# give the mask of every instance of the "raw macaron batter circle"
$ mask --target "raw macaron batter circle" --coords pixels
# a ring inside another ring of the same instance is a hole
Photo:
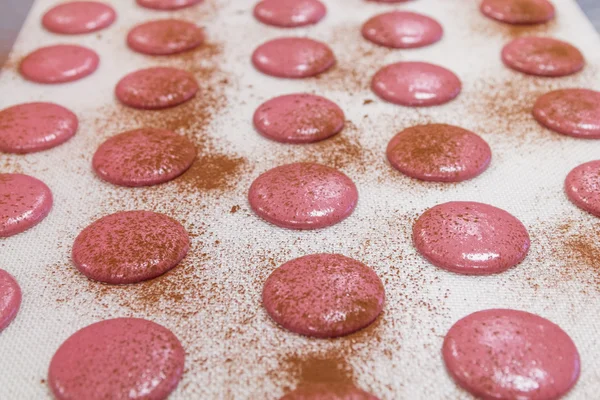
[[[127,284],[140,282],[160,276],[175,267],[185,256],[190,246],[189,235],[180,223],[165,215],[148,211],[122,211],[98,219],[83,230],[76,238],[72,250],[72,258],[78,270],[92,280],[113,284]]]
[[[443,28],[437,21],[427,16],[416,13],[404,11],[393,11],[377,15],[369,19],[363,26],[361,31],[363,36],[368,40],[374,43],[385,47],[402,49],[424,47],[432,44],[440,40],[443,35]]]
[[[185,359],[185,352],[180,342],[172,332],[164,327],[148,320],[136,318],[116,318],[95,323],[80,330],[71,336],[61,345],[52,358],[48,373],[48,383],[54,395],[59,400],[83,399],[90,400],[117,399],[165,399],[177,386],[183,374]]]
[[[565,190],[568,197],[571,202],[580,208],[600,218],[600,160],[595,160],[580,165],[573,169],[567,176],[565,182]]]
[[[413,227],[413,242],[419,253],[436,266],[456,273],[478,275],[492,274],[504,271],[520,263],[527,255],[530,245],[529,235],[523,224],[516,218],[504,210],[485,204],[473,202],[459,202],[455,201],[438,205],[428,210],[419,217]]]
[[[26,79],[34,82],[46,84],[53,84],[64,83],[79,80],[93,73],[97,68],[99,64],[99,57],[96,52],[88,48],[76,45],[54,45],[43,47],[36,50],[25,57],[20,64],[19,69],[22,76]]]
[[[296,163],[276,167],[262,174],[252,183],[248,194],[250,206],[258,216],[271,223],[281,227],[292,229],[317,229],[327,227],[338,223],[350,215],[356,206],[358,199],[358,191],[351,179],[341,172],[333,168],[313,163]]]
[[[78,126],[78,118],[69,110],[57,104],[41,102],[33,102],[12,106],[0,111],[0,152],[22,154],[35,152],[49,149],[64,143],[76,133]]]
[[[582,138],[596,139],[600,139],[600,92],[586,89],[562,89],[547,93],[539,97],[536,102],[533,109],[533,116],[542,125],[551,130],[565,135]]]
[[[444,124],[429,124],[410,127],[397,134],[389,143],[387,149],[387,157],[393,167],[410,177],[427,181],[448,182],[458,182],[473,178],[483,172],[489,165],[492,156],[490,147],[483,139],[474,133],[456,126]]]
[[[573,341],[559,326],[537,315],[522,311],[503,309],[492,309],[473,313],[456,322],[450,329],[445,337],[442,350],[442,355],[448,371],[454,380],[463,388],[479,398],[490,399],[525,399],[548,400],[559,399],[575,385],[580,373],[580,357]]]
[[[314,254],[291,260],[273,271],[265,283],[262,296],[264,306],[271,318],[281,326],[295,333],[313,337],[326,338],[344,336],[370,325],[382,311],[385,297],[383,284],[375,272],[359,261],[337,254]]]
[[[440,66],[422,62],[399,62],[384,67],[377,72],[372,80],[371,87],[375,94],[386,101],[403,106],[422,107],[439,105],[449,102],[459,95],[462,88],[462,84],[459,78],[452,72]]]
[[[262,104],[256,111],[253,118],[254,125],[259,133],[268,138],[282,143],[309,143],[326,139],[340,132],[344,126],[345,120],[344,113],[339,106],[326,98],[310,94],[291,94],[275,97]]]
[[[547,0],[483,0],[480,5],[480,9],[483,14],[488,17],[501,22],[518,25],[527,25],[544,23],[549,21],[554,18],[555,12],[554,6]]]
[[[259,71],[265,74],[277,77],[298,79],[316,76],[332,67],[336,61],[335,57],[331,49],[325,44],[309,38],[289,37],[271,40],[259,46],[254,52],[252,56],[252,63]]]
[[[279,27],[290,28],[315,24],[321,20],[327,12],[326,8],[320,0],[263,0],[257,3],[254,9],[254,16],[260,21],[265,24]]]
[[[161,109],[173,107],[183,103],[194,97],[199,89],[198,85],[193,75],[186,71],[174,68],[166,67],[153,67],[132,72],[121,79],[116,86],[115,93],[119,101],[128,106],[140,109]]]
[[[152,55],[169,55],[184,52],[199,47],[205,40],[204,30],[193,23],[187,21],[174,19],[165,19],[147,22],[136,26],[127,34],[127,43],[129,47],[135,51],[145,54]]]
[[[144,128],[125,132],[110,138],[101,145],[94,155],[92,162],[93,167],[96,173],[101,179],[117,185],[134,187],[155,185],[169,181],[183,174],[192,164],[196,156],[196,150],[192,142],[184,136],[179,135],[167,130],[159,129]]]
[[[559,77],[573,74],[583,69],[585,62],[584,57],[578,49],[570,44],[553,38],[528,36],[515,39],[506,45],[502,50],[501,56],[505,65],[514,70],[530,75],[552,77]]]
[[[18,174],[0,174],[0,237],[8,237],[26,231],[39,223],[47,216],[51,209],[53,204],[53,199],[52,194],[48,186],[41,181],[28,175]]]
[[[100,2],[92,1],[73,1],[60,4],[52,8],[43,16],[42,21],[43,26],[48,30],[55,33],[64,34],[80,34],[98,31],[111,25],[116,20],[116,13],[114,9],[108,5]]]
[[[22,299],[22,293],[20,287],[15,279],[7,272],[1,269],[0,270],[0,333],[15,319],[20,307]]]

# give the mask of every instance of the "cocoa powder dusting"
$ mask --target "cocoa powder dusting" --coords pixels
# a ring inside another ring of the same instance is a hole
[[[482,79],[479,83],[480,87],[468,101],[468,107],[471,113],[486,116],[474,130],[476,133],[497,134],[515,137],[522,145],[534,139],[555,140],[564,140],[561,136],[542,129],[532,116],[533,107],[538,97],[557,88],[557,82],[550,80],[542,80],[520,75],[516,75],[509,79],[498,80],[491,78]]]
[[[287,374],[295,380],[299,386],[323,383],[334,384],[354,384],[354,373],[344,356],[340,354],[337,350],[333,350],[320,354],[294,354],[283,357],[282,365]]]
[[[323,164],[338,169],[351,168],[363,173],[370,164],[366,161],[376,157],[373,151],[364,147],[359,140],[360,133],[358,127],[350,121],[346,121],[344,128],[341,132],[330,138],[319,142],[311,143],[307,145],[301,145],[287,146],[283,147],[277,158],[278,164],[285,164],[293,162],[313,162]]]
[[[352,355],[354,346],[371,345],[382,342],[379,332],[383,328],[382,323],[384,316],[380,315],[375,322],[362,330],[338,339],[318,339],[322,343],[327,345],[327,349],[319,352],[305,351],[295,351],[288,354],[279,354],[277,368],[269,372],[269,378],[276,382],[287,382],[282,388],[286,394],[295,389],[303,389],[303,395],[312,391],[318,392],[324,387],[338,395],[347,393],[350,388],[358,387],[354,370],[349,360]]]
[[[578,226],[577,222],[570,222],[559,226],[556,230],[557,235],[563,239],[558,241],[563,244],[557,253],[564,268],[561,273],[565,278],[578,279],[586,279],[589,289],[593,289],[600,290],[600,223],[595,223],[590,226]]]
[[[233,188],[237,176],[245,171],[247,160],[234,154],[225,153],[218,150],[216,140],[210,131],[210,125],[214,117],[227,106],[226,87],[235,84],[219,66],[223,49],[221,44],[207,42],[195,50],[174,56],[162,57],[169,61],[170,66],[185,70],[193,74],[200,88],[196,96],[189,101],[176,107],[160,110],[138,110],[118,104],[112,105],[102,110],[102,116],[95,121],[96,130],[107,135],[113,135],[126,129],[145,127],[167,129],[187,136],[197,147],[197,157],[190,169],[174,181],[179,187],[181,194],[202,192],[208,190],[224,191]]]
[[[361,25],[346,25],[332,28],[330,37],[326,42],[331,46],[337,58],[337,62],[334,67],[322,74],[312,79],[316,80],[319,86],[327,90],[338,90],[353,95],[364,95],[364,92],[370,92],[371,79],[378,68],[382,67],[381,61],[391,50],[366,41],[361,35]]]
[[[536,241],[539,250],[534,262],[542,265],[547,272],[542,277],[537,273],[527,280],[535,289],[541,285],[548,287],[556,287],[569,282],[576,282],[582,286],[581,293],[597,293],[600,289],[600,223],[583,219],[579,220],[571,220],[541,223],[532,230],[532,238]]]
[[[234,187],[237,182],[235,178],[242,170],[246,164],[246,160],[242,158],[223,154],[209,154],[200,155],[200,156],[189,169],[177,180],[182,188],[186,187],[190,190],[225,190]]]

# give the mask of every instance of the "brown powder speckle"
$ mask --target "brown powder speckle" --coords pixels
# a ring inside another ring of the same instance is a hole
[[[96,119],[94,123],[97,132],[107,135],[113,135],[124,130],[143,127],[167,129],[186,136],[195,144],[198,152],[197,157],[190,169],[174,181],[179,187],[181,194],[229,190],[235,186],[237,176],[245,171],[247,160],[234,154],[225,153],[217,149],[218,143],[210,132],[213,119],[227,104],[225,87],[237,84],[220,68],[222,49],[220,44],[207,42],[197,49],[180,55],[164,58],[171,66],[191,72],[198,82],[200,89],[197,95],[189,101],[176,107],[160,110],[139,110],[116,104],[101,110],[101,116]]]
[[[352,384],[354,380],[353,370],[346,360],[344,356],[337,351],[330,351],[323,354],[294,354],[283,357],[282,366],[289,376],[296,381],[298,385],[305,385],[321,383],[338,384]]]
[[[579,220],[566,220],[549,223],[541,223],[532,229],[532,242],[536,242],[538,250],[533,256],[535,264],[542,264],[546,273],[541,276],[537,273],[526,280],[534,288],[541,286],[556,287],[569,282],[576,282],[582,285],[582,292],[587,293],[600,291],[600,223],[590,221],[585,219]]]
[[[533,139],[558,140],[563,139],[560,135],[556,135],[539,128],[532,115],[533,107],[538,97],[556,88],[556,82],[551,80],[542,80],[520,75],[516,75],[510,79],[501,80],[486,78],[477,83],[480,87],[474,95],[467,101],[470,112],[486,116],[475,129],[476,133],[508,135],[517,138],[520,143],[527,143]]]
[[[246,160],[242,158],[218,153],[209,153],[200,156],[194,163],[191,168],[182,175],[178,181],[183,189],[200,191],[213,190],[225,190],[234,187],[237,182],[236,176],[241,172],[246,164]]]
[[[352,95],[362,95],[370,90],[371,78],[381,65],[381,61],[391,50],[375,45],[365,40],[361,35],[361,27],[357,25],[350,25],[346,24],[332,29],[330,37],[327,41],[333,48],[337,58],[337,64],[328,71],[316,77],[318,85],[327,90],[339,90]],[[344,49],[342,52],[337,49]]]

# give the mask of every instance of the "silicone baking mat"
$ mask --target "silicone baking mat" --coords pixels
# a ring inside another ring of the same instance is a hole
[[[568,399],[592,399],[600,393],[600,222],[570,203],[563,192],[564,177],[574,166],[600,157],[600,141],[580,140],[555,134],[539,126],[529,114],[537,95],[557,88],[582,87],[600,90],[600,38],[573,0],[554,0],[558,18],[546,26],[530,28],[507,27],[480,16],[477,0],[421,0],[393,6],[357,0],[325,0],[329,13],[318,25],[288,31],[259,24],[252,16],[253,1],[213,0],[174,13],[142,9],[132,0],[104,0],[118,11],[118,21],[108,29],[88,35],[60,36],[42,30],[40,16],[57,1],[39,0],[34,5],[7,64],[0,75],[0,108],[27,101],[52,101],[72,109],[81,120],[76,136],[56,149],[28,155],[0,155],[0,171],[27,173],[44,181],[53,191],[55,203],[50,215],[32,230],[0,241],[0,267],[15,275],[25,294],[17,319],[0,336],[0,399],[38,399],[51,397],[45,381],[50,360],[59,345],[76,330],[96,321],[119,316],[145,317],[169,328],[181,339],[187,353],[185,374],[172,399],[276,399],[301,381],[318,378],[310,371],[325,371],[386,399],[470,399],[446,374],[440,352],[444,334],[457,319],[477,310],[506,307],[534,312],[557,323],[574,339],[582,358],[581,378]],[[292,258],[318,252],[336,252],[361,260],[375,269],[384,282],[387,296],[383,315],[372,327],[348,337],[332,340],[309,339],[280,329],[269,319],[261,305],[261,285],[272,270]],[[409,238],[413,219],[429,207],[451,200],[481,201],[505,209],[523,221],[532,236],[531,252],[523,263],[500,275],[475,277],[452,274],[432,266],[416,253]],[[70,253],[74,237],[90,222],[109,213],[131,209],[162,211],[182,222],[192,236],[192,249],[179,267],[162,277],[142,284],[114,287],[89,281],[71,264]],[[304,159],[338,167],[355,181],[361,194],[356,212],[342,223],[323,230],[301,232],[277,228],[257,218],[247,206],[247,189],[256,175],[275,166]],[[391,137],[404,128],[427,121],[455,124],[478,133],[492,146],[493,158],[490,168],[474,180],[457,184],[422,183],[404,176],[388,166],[384,151]],[[143,126],[166,127],[192,138],[199,148],[198,161],[186,175],[170,183],[149,188],[125,189],[98,180],[91,169],[91,158],[98,145],[117,132]],[[279,144],[258,136],[250,121],[257,106],[273,96],[296,92],[314,92],[337,102],[346,113],[347,125],[339,137],[305,146]],[[421,109],[400,107],[378,100],[369,89],[370,77],[382,66],[402,59],[436,63],[454,71],[463,80],[463,93],[445,106]],[[119,106],[112,90],[119,79],[133,70],[156,65],[176,66],[193,72],[203,88],[193,101],[169,111],[136,111]],[[337,67],[317,78],[285,81],[260,74],[250,64],[251,51],[266,40],[287,35],[312,37],[330,45],[338,58]],[[587,66],[579,75],[556,79],[528,77],[505,68],[499,58],[503,44],[522,34],[548,35],[571,42],[585,54]],[[97,50],[102,61],[96,73],[72,84],[42,85],[26,82],[17,73],[19,58],[42,45],[74,42]],[[445,28],[444,40],[430,47],[412,50],[389,50],[370,44],[360,37],[360,26],[369,16],[392,9],[414,10],[435,17]],[[169,16],[192,20],[205,27],[209,43],[198,51],[174,57],[148,57],[133,52],[124,45],[127,32],[136,23]]]

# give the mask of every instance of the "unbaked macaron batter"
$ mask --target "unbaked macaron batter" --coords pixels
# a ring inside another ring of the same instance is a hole
[[[191,50],[198,47],[204,42],[205,38],[204,30],[195,24],[187,21],[175,19],[161,19],[140,24],[131,29],[127,36],[127,43],[129,47],[135,51],[145,54],[152,55],[168,55],[175,54]]]
[[[345,120],[344,112],[333,102],[323,97],[310,94],[291,94],[276,97],[262,104],[256,111],[253,118],[253,123],[259,133],[270,139],[285,143],[309,143],[326,139],[340,132],[344,126]]]
[[[555,12],[554,6],[547,0],[483,0],[480,6],[481,12],[488,17],[501,22],[518,25],[526,25],[539,24],[547,22],[554,18]]]
[[[575,137],[593,139],[600,139],[600,92],[587,89],[560,89],[545,94],[539,97],[536,102],[533,109],[533,115],[538,122],[549,129],[562,134]]]
[[[397,134],[389,143],[387,149],[387,157],[393,167],[410,177],[428,181],[447,182],[457,182],[470,179],[482,173],[489,165],[491,158],[491,150],[488,144],[480,137],[474,133],[456,126],[444,124],[430,124],[410,127]]]
[[[0,333],[15,319],[20,307],[22,299],[22,293],[20,287],[15,279],[7,272],[1,269],[0,270]]]
[[[571,201],[580,208],[596,216],[600,217],[600,160],[595,160],[580,165],[573,169],[567,176],[565,182],[565,190],[568,197]]]
[[[452,72],[440,66],[422,62],[400,62],[383,67],[377,72],[372,80],[371,87],[376,95],[389,102],[405,106],[420,107],[440,105],[448,102],[458,96],[462,88],[461,80]]]
[[[422,47],[430,45],[440,40],[443,35],[443,27],[434,19],[424,15],[412,12],[404,11],[392,11],[385,13],[376,15],[368,20],[362,27],[362,35],[368,40],[376,44],[386,47],[404,49]]]
[[[26,79],[34,82],[46,84],[55,84],[75,81],[83,78],[93,73],[97,68],[99,64],[99,57],[96,52],[88,48],[76,45],[59,44],[40,48],[29,54],[22,60],[19,68],[22,76]]]
[[[318,0],[262,0],[257,3],[254,9],[254,16],[260,21],[265,24],[285,28],[290,28],[314,24],[320,21],[325,15],[327,11],[323,3]]]
[[[116,13],[114,9],[105,3],[93,1],[72,1],[57,5],[44,14],[42,21],[43,26],[48,30],[55,33],[64,34],[80,34],[98,31],[111,25],[116,20]]]
[[[350,178],[341,172],[331,167],[313,163],[294,163],[273,168],[259,176],[251,185],[248,196],[250,205],[257,215],[269,222],[281,227],[293,229],[317,229],[327,227],[338,223],[349,216],[356,206],[358,199],[358,192],[356,186]]]
[[[436,266],[456,273],[478,275],[498,273],[506,270],[520,263],[527,255],[530,245],[530,240],[527,230],[519,220],[504,210],[485,204],[473,202],[457,201],[438,205],[428,210],[419,217],[413,227],[413,241],[418,252]]]
[[[545,37],[529,36],[515,39],[506,45],[502,51],[502,59],[505,65],[517,71],[530,75],[552,77],[559,77],[573,74],[583,69],[585,62],[584,57],[578,49],[570,44],[553,38]]]
[[[152,67],[145,69],[135,71],[127,75],[120,80],[115,89],[116,98],[124,104],[131,107],[141,109],[161,109],[173,107],[183,103],[194,97],[199,89],[199,87],[193,75],[186,71],[180,69],[168,67]]]
[[[143,128],[124,132],[108,139],[98,149],[94,155],[92,162],[93,168],[99,177],[113,184],[132,187],[154,185],[170,181],[185,172],[192,164],[196,156],[196,149],[192,142],[184,136],[162,129]]]
[[[445,337],[442,352],[443,358],[449,373],[459,385],[477,397],[485,399],[524,399],[547,400],[559,399],[574,386],[579,376],[580,362],[578,351],[570,337],[558,326],[550,321],[534,314],[522,311],[503,309],[491,309],[473,313],[460,320],[451,327]]]
[[[33,227],[42,221],[49,213],[53,203],[52,193],[46,184],[39,180],[30,176],[21,174],[0,174],[0,238],[15,235]]]
[[[0,151],[8,153],[25,154],[49,149],[64,143],[76,133],[78,126],[78,118],[69,110],[57,104],[44,102],[33,102],[15,105],[0,111]]]
[[[80,330],[71,336],[61,345],[52,358],[48,373],[48,384],[57,400],[85,399],[90,400],[119,399],[139,400],[146,399],[166,399],[177,386],[184,372],[185,352],[180,342],[172,332],[159,324],[139,318],[116,318],[95,323]]]
[[[335,64],[336,60],[332,51],[326,44],[309,38],[293,37],[285,37],[271,40],[259,46],[254,52],[252,56],[252,62],[257,69],[265,74],[277,77],[286,78],[305,78],[315,76],[329,69]]]
[[[139,282],[157,277],[177,266],[187,253],[190,243],[188,234],[181,224],[166,215],[148,211],[122,211],[98,219],[83,230],[76,238],[72,250],[73,261],[78,270],[92,280],[113,284],[127,284]]]
[[[273,320],[283,327],[293,332],[308,336],[324,338],[338,337],[352,333],[371,324],[382,311],[385,297],[383,284],[377,275],[371,268],[356,260],[337,254],[313,254],[289,261],[273,271],[265,283],[262,296],[264,306]]]

